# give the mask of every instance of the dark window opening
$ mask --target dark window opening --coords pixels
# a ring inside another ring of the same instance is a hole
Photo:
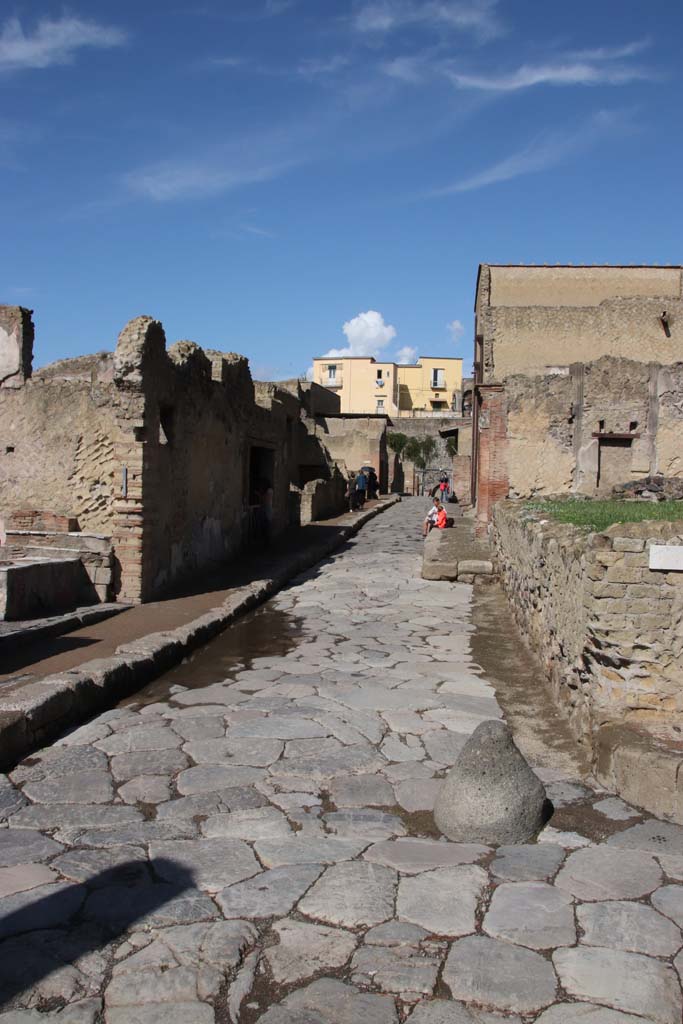
[[[604,432],[605,428],[605,420],[601,419],[598,426],[599,432]]]
[[[629,431],[631,432],[635,432],[638,426],[638,421],[631,421],[629,425]]]
[[[253,506],[260,506],[265,489],[274,487],[274,453],[273,449],[257,446],[253,446],[250,451],[249,468],[249,504]]]
[[[15,445],[7,445],[5,449],[6,454],[9,454],[14,453],[15,449]]]
[[[174,438],[174,411],[172,407],[162,405],[159,409],[159,443],[162,445],[172,445]]]
[[[383,375],[383,373],[382,369],[377,369],[376,374],[376,378],[377,380],[381,380]]]

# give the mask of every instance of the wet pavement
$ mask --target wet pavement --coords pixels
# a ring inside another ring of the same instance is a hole
[[[546,714],[540,740],[529,723],[542,699],[542,685],[526,703],[505,680],[506,664],[516,660],[511,633],[489,627],[502,610],[467,584],[427,583],[419,579],[423,499],[406,500],[366,526],[353,541],[190,660],[114,711],[107,712],[19,765],[9,778],[0,780],[0,975],[0,1024],[393,1024],[493,1024],[504,1021],[546,1024],[680,1024],[683,962],[683,828],[655,821],[590,785],[565,735],[552,754],[553,713]],[[535,844],[497,848],[439,840],[429,814],[440,782],[477,723],[507,712],[558,811]]]

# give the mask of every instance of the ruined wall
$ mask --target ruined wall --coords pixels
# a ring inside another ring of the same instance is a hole
[[[303,525],[337,516],[347,508],[347,480],[341,471],[335,467],[329,479],[320,479],[307,482],[302,489],[300,504],[300,523]]]
[[[81,529],[111,534],[114,520],[112,504],[116,483],[115,447],[119,433],[113,403],[114,385],[99,378],[68,380],[42,375],[39,371],[21,387],[0,388],[0,519],[19,508],[47,510],[77,518]]]
[[[364,465],[371,465],[377,470],[380,492],[384,493],[388,492],[388,457],[386,441],[387,418],[383,416],[369,416],[341,415],[339,416],[317,416],[316,421],[318,435],[334,460],[344,464],[347,471],[354,474]]]
[[[490,308],[482,312],[478,329],[484,337],[484,382],[499,382],[516,373],[544,374],[552,367],[566,367],[575,362],[589,362],[606,355],[619,356],[643,362],[651,361],[666,365],[674,362],[680,355],[683,338],[683,304],[680,300],[658,299],[613,299],[591,308],[547,307]],[[667,335],[659,319],[664,310],[669,311],[670,329]]]
[[[20,510],[30,519],[37,510],[77,520],[81,529],[113,538],[115,563],[97,566],[97,586],[110,586],[119,599],[136,603],[159,595],[186,577],[195,575],[229,558],[243,546],[261,541],[262,494],[268,486],[273,489],[273,534],[299,518],[290,498],[290,482],[299,488],[312,478],[332,483],[309,502],[308,514],[332,514],[343,509],[333,463],[305,406],[338,407],[311,387],[295,394],[272,383],[253,385],[245,356],[203,349],[187,340],[167,348],[162,324],[150,317],[136,317],[121,331],[114,354],[102,353],[54,363],[30,377],[33,333],[29,312],[16,307],[0,307],[0,364],[21,367],[0,383],[0,516]]]
[[[657,404],[656,418],[655,459],[655,471],[667,477],[683,477],[683,446],[681,440],[683,436],[683,362],[669,367],[656,368],[655,389]]]
[[[542,660],[558,700],[564,706],[576,735],[590,744],[596,731],[610,722],[650,723],[683,715],[683,573],[654,571],[647,568],[651,543],[683,545],[683,523],[652,522],[616,524],[601,534],[588,534],[570,525],[543,520],[542,513],[531,513],[522,502],[500,502],[493,511],[492,538],[505,587],[521,631]]]
[[[482,338],[481,380],[485,383],[502,382],[512,374],[542,375],[555,368],[567,368],[571,363],[595,361],[603,356],[618,356],[642,362],[655,362],[666,366],[679,358],[683,336],[682,274],[681,268],[557,267],[490,267],[485,265],[480,268],[476,300],[476,334]],[[663,312],[668,315],[665,324],[661,319]]]
[[[488,267],[490,274],[490,284],[487,297],[490,305],[511,307],[528,306],[571,306],[576,307],[595,306],[606,300],[628,296],[678,299],[682,297],[682,273],[680,267],[576,266],[493,266]]]
[[[31,375],[34,331],[31,315],[32,311],[22,307],[0,305],[0,389],[21,387]]]
[[[504,455],[508,481],[508,494],[512,497],[574,493],[609,496],[614,485],[658,473],[671,477],[683,474],[680,440],[683,423],[683,363],[667,367],[620,358],[605,357],[588,364],[574,364],[562,372],[537,376],[517,375],[508,378],[504,387],[507,409],[506,430],[496,441]],[[616,443],[620,450],[609,448]]]
[[[193,342],[179,341],[166,352],[163,327],[150,317],[138,317],[126,326],[119,337],[114,359],[117,413],[126,435],[119,452],[126,487],[119,496],[116,547],[122,566],[123,587],[130,599],[145,600],[167,589],[172,582],[233,555],[244,541],[243,500],[247,481],[251,418],[259,415],[253,404],[253,390],[246,359],[231,354],[205,353]]]

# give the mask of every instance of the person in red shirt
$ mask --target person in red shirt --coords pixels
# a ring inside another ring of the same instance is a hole
[[[440,504],[437,514],[436,521],[436,527],[439,529],[445,529],[447,526],[447,513],[444,507]]]

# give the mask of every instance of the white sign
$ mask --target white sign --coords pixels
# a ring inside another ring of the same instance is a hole
[[[683,545],[651,545],[649,552],[649,569],[671,571],[683,571]]]

